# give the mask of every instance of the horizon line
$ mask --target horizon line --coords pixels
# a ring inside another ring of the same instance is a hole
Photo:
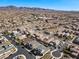
[[[67,9],[62,9],[50,8],[41,7],[29,6],[23,6],[11,5],[1,5],[0,7],[9,7],[10,6],[19,7],[17,8],[21,7],[32,8],[36,8],[45,9],[57,11],[74,11],[79,12],[79,10],[75,9],[77,10],[71,9],[73,10]]]

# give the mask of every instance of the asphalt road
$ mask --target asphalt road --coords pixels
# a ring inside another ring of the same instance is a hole
[[[22,45],[16,45],[16,43],[13,39],[12,44],[13,44],[17,47],[18,51],[15,53],[6,58],[7,59],[11,59],[16,56],[20,54],[22,54],[26,56],[26,59],[36,59],[34,55],[30,54],[26,49],[22,48]]]
[[[19,55],[20,54],[24,54],[26,57],[26,59],[34,59],[36,58],[32,55],[28,53],[28,51],[23,48],[19,46],[17,47],[18,49],[19,50],[15,53],[11,55],[7,58],[5,59],[11,59],[15,56]]]

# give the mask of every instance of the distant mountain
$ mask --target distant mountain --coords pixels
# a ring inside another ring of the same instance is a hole
[[[18,7],[10,5],[11,6],[8,6],[0,7],[0,10],[11,10],[9,9],[16,10],[27,10],[38,11],[42,11],[53,12],[57,12],[62,13],[60,12],[72,13],[79,13],[79,11],[66,11],[60,10],[48,9],[41,8],[29,7]]]

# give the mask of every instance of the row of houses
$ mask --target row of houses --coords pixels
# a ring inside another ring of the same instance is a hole
[[[8,41],[8,39],[3,36],[0,36],[0,59],[4,59],[8,57],[9,55],[14,54],[17,50],[17,48],[12,44]]]
[[[57,52],[60,52],[60,54],[61,54],[59,58],[63,56],[63,53],[61,51],[63,51],[64,48],[72,44],[70,44],[64,41],[60,41],[60,40],[54,40],[54,38],[48,34],[45,34],[43,32],[40,32],[40,31],[29,30],[30,35],[34,37],[37,37],[37,39],[41,40],[41,41],[46,42],[46,43],[55,42],[56,44],[55,46],[56,46],[56,49],[54,49],[54,50],[50,51],[51,50],[43,45],[44,45],[39,43],[39,41],[38,42],[35,40],[28,41],[28,39],[27,39],[25,34],[22,34],[20,32],[14,31],[13,32],[15,36],[19,37],[19,39],[24,39],[25,38],[28,42],[25,44],[26,50],[27,50],[36,56],[36,58],[38,59],[38,58],[42,58],[44,55],[46,55],[48,52],[52,52],[52,55],[51,56],[52,56],[52,59],[54,57],[54,58],[58,58],[58,57],[54,56],[55,52],[57,53]],[[72,52],[72,54],[78,56],[79,53],[78,53],[78,50],[74,48],[70,48],[72,50],[76,51],[77,53]],[[58,33],[63,35],[66,35],[67,36],[71,35],[69,33],[66,33],[64,32],[64,33]],[[41,56],[39,54],[40,51],[42,54]],[[45,39],[46,41],[43,40]],[[18,33],[16,34],[16,33]],[[19,36],[21,36],[19,37]],[[21,34],[21,35],[20,34]],[[21,38],[20,37],[21,37]],[[64,42],[64,43],[63,42]],[[73,44],[72,45],[73,45]],[[55,51],[54,51],[55,50]],[[54,54],[53,53],[54,53]],[[62,55],[62,56],[61,55]]]

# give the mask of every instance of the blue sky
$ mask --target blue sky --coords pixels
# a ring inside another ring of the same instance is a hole
[[[63,10],[77,10],[78,12],[79,8],[79,0],[0,0],[0,6],[8,6],[9,5],[20,6],[33,7],[47,8],[50,9]]]

